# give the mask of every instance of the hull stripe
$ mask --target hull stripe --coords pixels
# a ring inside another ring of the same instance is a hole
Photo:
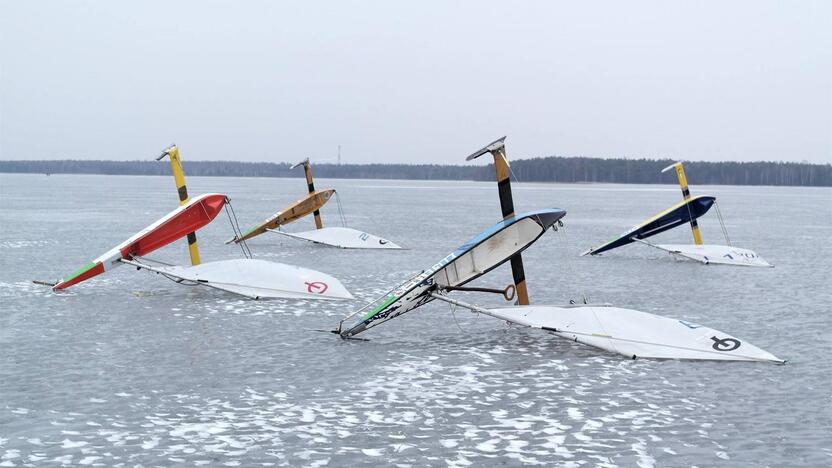
[[[103,273],[105,270],[104,265],[100,262],[90,262],[77,270],[71,274],[66,278],[62,279],[58,284],[53,287],[53,290],[62,290],[85,280]]]

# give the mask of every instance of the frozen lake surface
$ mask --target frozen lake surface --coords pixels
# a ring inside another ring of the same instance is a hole
[[[728,332],[790,361],[787,365],[629,360],[535,331],[517,328],[435,302],[363,334],[370,342],[348,342],[312,329],[334,329],[341,317],[437,260],[500,218],[495,183],[316,179],[317,188],[337,187],[349,226],[388,238],[409,251],[345,251],[305,243],[267,234],[249,242],[255,257],[318,269],[338,277],[358,299],[352,302],[244,300],[218,291],[177,285],[158,276],[125,266],[60,294],[30,283],[32,279],[57,280],[178,206],[170,177],[0,175],[0,466],[79,465],[353,466],[357,465],[440,466],[539,464],[549,466],[832,466],[832,266],[832,189],[692,186],[692,193],[717,195],[733,244],[752,249],[777,266],[773,269],[709,266],[677,260],[641,245],[627,246],[600,258],[577,255],[681,199],[677,186],[514,184],[517,211],[555,207],[568,211],[562,231],[545,235],[523,255],[532,303],[561,304],[582,298],[698,322]],[[188,178],[189,193],[226,192],[244,229],[304,195],[303,179]],[[223,213],[198,235],[204,261],[240,257],[239,247],[222,244],[232,235]],[[700,220],[705,242],[724,243],[715,211]],[[152,258],[186,263],[185,241],[158,251]],[[474,284],[504,288],[511,280],[508,268],[502,267]],[[658,237],[665,243],[690,243],[690,231],[682,227]],[[332,202],[323,211],[325,224],[336,225],[337,207]],[[478,304],[499,304],[498,297],[468,296]],[[310,229],[311,218],[289,229]]]

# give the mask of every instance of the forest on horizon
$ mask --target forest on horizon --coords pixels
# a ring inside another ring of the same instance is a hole
[[[511,168],[516,181],[527,182],[663,184],[676,182],[673,173],[660,174],[661,170],[675,161],[668,159],[612,159],[551,156],[511,161]],[[691,184],[716,185],[832,186],[832,164],[816,164],[789,162],[713,162],[693,161],[684,163]],[[313,175],[324,178],[442,180],[488,181],[494,178],[493,165],[390,164],[345,164],[321,163],[316,165],[313,160]],[[138,175],[169,175],[171,170],[167,161],[42,160],[0,160],[0,172],[11,173]],[[188,176],[271,177],[304,177],[301,169],[290,170],[290,163],[222,161],[182,161]]]

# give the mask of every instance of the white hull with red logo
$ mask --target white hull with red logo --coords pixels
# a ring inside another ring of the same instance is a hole
[[[185,282],[203,285],[257,299],[277,299],[275,298],[346,300],[354,298],[339,280],[330,275],[313,270],[296,266],[253,259],[237,259],[209,262],[194,266],[158,266],[146,263],[147,258],[130,264]]]

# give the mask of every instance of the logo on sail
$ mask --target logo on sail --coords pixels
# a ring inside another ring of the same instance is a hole
[[[726,352],[735,350],[740,347],[740,341],[736,339],[732,338],[724,338],[720,339],[715,336],[710,337],[715,343],[711,346],[714,350],[719,351]]]
[[[317,294],[322,294],[328,289],[328,285],[323,282],[304,282],[307,286],[307,292]]]

